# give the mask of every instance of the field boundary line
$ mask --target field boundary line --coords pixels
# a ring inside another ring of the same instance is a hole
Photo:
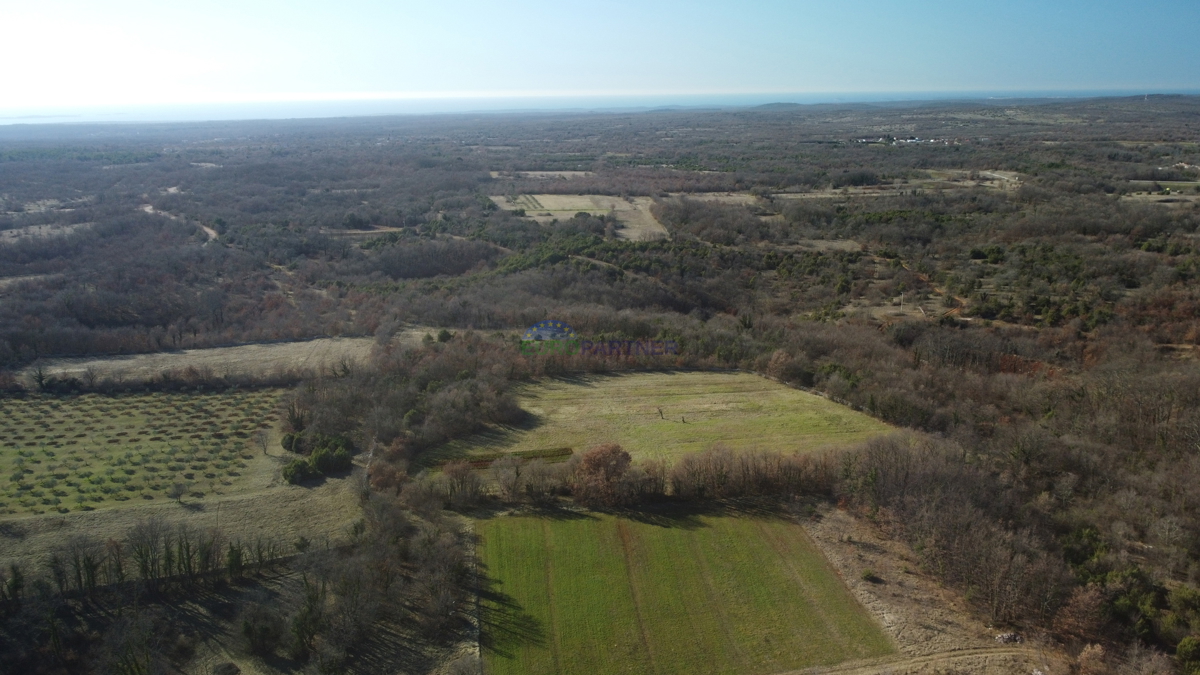
[[[555,608],[552,555],[551,554],[551,541],[550,524],[548,520],[543,520],[542,527],[542,533],[544,545],[544,549],[547,553],[545,560],[545,580],[548,600],[549,626],[553,643],[552,654],[556,672],[561,673],[562,669],[560,654],[562,647],[558,625],[557,614]]]

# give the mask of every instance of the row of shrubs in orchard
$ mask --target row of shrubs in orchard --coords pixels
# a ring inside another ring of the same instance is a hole
[[[347,471],[351,467],[352,443],[343,437],[318,434],[289,433],[284,435],[281,443],[284,449],[297,454],[307,454],[307,456],[294,459],[283,467],[282,476],[288,483],[297,484],[307,480]]]

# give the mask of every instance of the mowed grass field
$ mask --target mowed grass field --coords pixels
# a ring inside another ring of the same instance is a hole
[[[734,449],[791,452],[846,445],[891,432],[893,428],[867,415],[828,400],[749,373],[679,372],[671,373],[645,373],[546,380],[520,391],[518,404],[531,415],[528,423],[519,428],[499,429],[449,444],[428,455],[431,462],[499,451],[533,451],[569,447],[579,452],[602,443],[619,443],[636,459],[672,459],[722,443]]]
[[[480,559],[495,586],[483,601],[485,659],[494,675],[561,675],[601,673],[764,674],[890,654],[895,649],[882,630],[853,597],[799,525],[785,520],[753,517],[699,516],[667,521],[666,526],[599,514],[561,519],[527,516],[498,517],[477,522]]]
[[[245,481],[252,463],[261,464],[262,451],[251,442],[255,431],[272,429],[276,423],[275,407],[281,392],[276,389],[217,393],[152,393],[146,394],[0,397],[0,515],[59,513],[128,504],[168,500],[166,492],[176,482],[185,485],[190,499],[235,493]]]

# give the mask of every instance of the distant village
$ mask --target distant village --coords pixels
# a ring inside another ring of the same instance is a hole
[[[935,138],[929,139],[924,139],[913,136],[906,138],[897,138],[890,136],[884,136],[876,138],[863,138],[855,139],[855,143],[891,145],[912,144],[930,144],[953,145],[961,145],[960,139]]]

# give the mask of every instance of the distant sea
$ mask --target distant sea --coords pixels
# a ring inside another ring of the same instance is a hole
[[[1120,90],[1070,91],[994,91],[756,94],[718,95],[668,95],[495,98],[449,98],[228,103],[152,106],[148,105],[34,109],[0,108],[0,125],[40,124],[175,122],[358,117],[365,116],[537,112],[611,112],[665,109],[742,108],[778,103],[813,104],[892,103],[967,100],[1001,102],[1014,99],[1054,100],[1154,94],[1200,94],[1199,89],[1163,91]]]

